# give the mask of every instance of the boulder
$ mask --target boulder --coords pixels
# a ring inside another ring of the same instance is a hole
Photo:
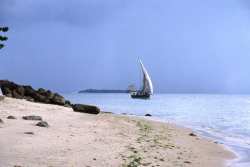
[[[60,95],[57,93],[56,92],[51,100],[51,102],[52,104],[65,105],[65,101],[64,97]]]
[[[24,132],[24,134],[33,135],[34,135],[34,132]]]
[[[150,114],[145,114],[145,116],[149,117],[153,116]]]
[[[17,86],[16,93],[19,94],[22,98],[24,96],[25,92],[25,90],[23,86],[19,86],[18,88]]]
[[[4,123],[2,119],[0,119],[0,124],[3,123]]]
[[[29,116],[23,116],[22,118],[25,120],[42,120],[42,117],[40,116],[31,115]]]
[[[188,134],[190,135],[188,136],[194,136],[192,137],[198,136],[192,132]]]
[[[41,121],[37,123],[36,126],[43,127],[49,127],[49,124],[48,123],[44,121]]]
[[[8,119],[16,119],[16,117],[11,115],[6,118]]]
[[[22,99],[24,97],[18,93],[17,90],[18,89],[16,89],[12,91],[12,96],[13,98]]]
[[[36,90],[35,90],[30,86],[26,86],[28,85],[24,86],[23,87],[25,91],[24,90],[25,94],[23,95],[33,97],[34,95],[35,93],[36,95]]]
[[[98,107],[89,105],[79,104],[73,104],[72,107],[75,112],[79,112],[93,114],[98,114],[100,113],[100,109]]]
[[[59,105],[67,107],[72,107],[76,112],[80,112],[93,114],[97,114],[101,111],[98,107],[89,105],[77,104],[72,105],[70,101],[66,100],[65,99],[64,97],[57,93],[53,93],[52,91],[43,89],[44,88],[38,88],[40,89],[36,90],[32,87],[28,85],[19,85],[7,80],[0,80],[0,87],[4,96],[11,97],[21,99],[25,99],[29,101],[36,102]],[[27,118],[22,118],[25,119]]]

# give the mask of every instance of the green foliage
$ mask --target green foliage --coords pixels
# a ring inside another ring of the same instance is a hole
[[[0,27],[0,31],[5,32],[6,32],[10,29],[7,27]]]
[[[0,32],[4,32],[4,33],[8,31],[10,29],[7,27],[0,27]],[[1,36],[0,34],[0,41],[7,41],[8,39],[9,38],[5,36]],[[0,44],[0,49],[2,49],[5,45],[1,43]]]
[[[0,34],[0,41],[4,41],[8,40],[8,37],[4,36],[1,36]]]

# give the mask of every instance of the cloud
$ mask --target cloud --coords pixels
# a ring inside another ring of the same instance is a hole
[[[103,22],[111,16],[116,14],[114,12],[121,10],[126,7],[127,2],[120,0],[107,0],[103,1],[95,0],[70,0],[72,1],[64,0],[35,0],[37,1],[29,0],[1,0],[1,16],[4,21],[10,20],[15,23],[19,25],[26,25],[42,22],[64,22],[68,24],[78,25],[83,26],[93,26],[102,22]]]

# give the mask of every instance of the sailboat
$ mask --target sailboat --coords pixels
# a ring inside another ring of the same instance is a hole
[[[141,84],[143,84],[141,89],[139,90],[130,92],[132,98],[137,98],[146,99],[150,98],[151,95],[153,95],[153,85],[150,77],[148,73],[141,60],[139,60],[140,65],[142,70],[143,76],[143,81],[142,79],[143,83]]]

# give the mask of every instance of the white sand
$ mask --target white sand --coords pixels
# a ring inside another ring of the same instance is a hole
[[[28,102],[24,100],[5,98],[0,104],[0,117],[4,122],[0,127],[0,167],[14,167],[15,165],[25,167],[123,167],[135,165],[139,166],[184,167],[220,167],[225,166],[225,160],[233,159],[234,155],[219,145],[207,140],[197,137],[189,136],[190,130],[177,127],[173,125],[124,116],[119,116],[111,114],[106,114],[92,115],[73,112],[72,109],[58,106]],[[30,121],[21,119],[26,115],[39,115],[50,124],[50,128],[45,128],[34,126],[38,121]],[[5,118],[10,115],[17,117],[15,120]],[[24,132],[34,132],[34,135],[24,134]]]

